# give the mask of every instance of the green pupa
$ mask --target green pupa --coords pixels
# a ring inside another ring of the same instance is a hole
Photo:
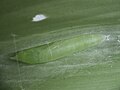
[[[22,62],[29,64],[45,63],[56,60],[69,55],[79,51],[84,50],[91,47],[96,45],[103,41],[104,40],[104,36],[99,34],[84,34],[86,35],[82,35],[76,36],[71,38],[58,41],[49,43],[50,44],[46,44],[39,46],[35,47],[21,51],[17,52],[14,58],[15,59]]]

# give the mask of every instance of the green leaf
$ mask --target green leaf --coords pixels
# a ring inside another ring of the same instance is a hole
[[[58,0],[17,0],[19,1],[13,0],[1,0],[0,3],[0,90],[97,90],[120,90],[120,41],[119,43],[120,37],[120,1],[118,0]],[[14,55],[17,51],[18,52],[41,46],[46,44],[46,42],[51,43],[57,43],[60,41],[68,40],[77,36],[86,35],[84,34],[95,35],[101,35],[106,37],[105,41],[99,44],[84,50],[76,51],[75,52],[53,61],[41,64],[29,65],[23,63],[10,60],[10,57]],[[42,14],[48,17],[44,20],[39,22],[32,22],[32,18],[38,14]]]

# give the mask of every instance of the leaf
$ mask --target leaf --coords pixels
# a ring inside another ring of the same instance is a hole
[[[97,90],[119,90],[120,88],[120,43],[118,42],[120,39],[120,9],[119,0],[88,0],[39,0],[35,1],[31,0],[20,0],[16,2],[15,0],[1,0],[0,3],[0,62],[0,90]],[[60,59],[55,61],[42,64],[31,65],[27,65],[23,63],[11,61],[10,58],[13,54],[17,52],[46,44],[46,42],[53,43],[51,42],[56,42],[67,39],[72,38],[79,35],[83,35],[86,34],[99,34],[105,36],[107,38],[104,42],[100,44],[82,51],[69,55],[65,57],[59,58]],[[44,14],[48,18],[40,22],[32,23],[32,18],[37,14]]]

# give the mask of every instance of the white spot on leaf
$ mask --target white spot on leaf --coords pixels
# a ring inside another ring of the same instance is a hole
[[[34,16],[32,21],[34,22],[38,22],[43,20],[47,18],[46,16],[42,14],[40,14],[36,15],[35,18]]]
[[[109,39],[110,35],[106,35],[105,37],[107,41],[111,40]]]
[[[116,40],[119,42],[120,44],[120,40]]]

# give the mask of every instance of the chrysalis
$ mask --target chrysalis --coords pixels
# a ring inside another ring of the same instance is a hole
[[[66,56],[75,53],[73,52],[77,52],[88,48],[94,46],[98,44],[102,41],[104,40],[104,36],[103,35],[93,34],[86,34],[84,35],[80,35],[75,37],[71,37],[73,38],[58,41],[47,44],[42,45],[37,47],[35,47],[21,51],[17,52],[16,54],[18,61],[25,62],[23,63],[31,64],[44,63],[56,60]]]

